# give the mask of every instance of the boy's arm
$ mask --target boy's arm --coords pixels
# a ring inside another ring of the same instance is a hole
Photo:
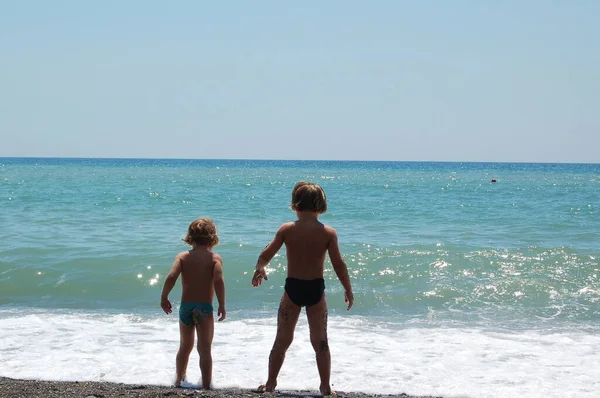
[[[225,301],[225,285],[224,281],[223,272],[222,260],[220,256],[216,256],[215,264],[213,271],[213,283],[215,291],[219,305],[218,310],[218,314],[219,318],[218,321],[222,321],[226,318]]]
[[[162,291],[161,296],[161,306],[165,313],[170,314],[172,311],[172,306],[168,298],[169,294],[173,288],[181,272],[181,259],[179,254],[175,258],[174,263],[170,271],[165,280]]]
[[[328,252],[333,268],[345,291],[345,302],[348,302],[348,311],[353,305],[354,298],[353,296],[351,282],[348,273],[347,266],[342,257],[339,247],[337,234],[335,229],[329,227],[331,236],[328,248]]]
[[[260,286],[262,282],[262,279],[268,280],[265,268],[266,266],[271,260],[279,250],[285,242],[284,238],[284,234],[287,224],[283,224],[279,229],[276,234],[274,238],[263,250],[259,256],[255,269],[255,272],[252,279],[252,285],[255,287]]]

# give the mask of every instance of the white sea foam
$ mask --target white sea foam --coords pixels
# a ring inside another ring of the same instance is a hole
[[[377,323],[362,317],[331,317],[330,322],[330,344],[332,355],[332,384],[338,390],[389,393],[431,394],[447,397],[596,397],[600,387],[600,336],[597,332],[571,331],[550,332],[528,331],[508,332],[453,328],[432,328]],[[175,317],[146,318],[130,315],[36,313],[24,314],[0,310],[0,375],[15,378],[52,380],[87,380],[135,383],[169,384],[174,376],[174,358],[178,343],[178,327]],[[225,322],[217,324],[213,349],[215,387],[239,386],[251,389],[266,380],[268,355],[275,333],[275,318],[236,320],[234,315]],[[317,389],[319,381],[305,319],[300,318],[294,343],[289,351],[279,379],[279,387],[283,389]],[[193,352],[187,376],[193,382],[199,380],[198,355]]]

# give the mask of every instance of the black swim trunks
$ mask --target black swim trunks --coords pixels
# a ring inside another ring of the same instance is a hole
[[[308,280],[304,280],[293,278],[286,278],[285,286],[285,290],[292,302],[300,307],[304,306],[309,307],[318,303],[321,299],[324,293],[325,285],[323,278]]]

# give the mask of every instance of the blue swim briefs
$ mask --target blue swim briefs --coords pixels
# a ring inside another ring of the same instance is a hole
[[[179,318],[181,322],[188,326],[192,326],[201,323],[203,319],[213,313],[213,307],[211,303],[199,302],[181,302],[179,313]]]

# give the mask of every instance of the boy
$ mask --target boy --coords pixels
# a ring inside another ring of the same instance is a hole
[[[261,286],[262,279],[267,280],[266,266],[284,243],[286,247],[288,269],[284,292],[279,306],[276,338],[269,357],[268,379],[265,385],[258,386],[261,392],[273,392],[277,384],[277,378],[285,357],[286,352],[292,342],[295,328],[301,309],[305,305],[310,331],[310,339],[315,352],[320,381],[320,392],[324,395],[331,395],[330,376],[331,361],[327,335],[327,320],[328,316],[323,275],[325,258],[328,253],[335,272],[345,291],[345,300],[348,304],[348,311],[352,307],[354,299],[346,265],[339,250],[337,234],[333,228],[318,221],[318,216],[326,212],[327,206],[325,193],[319,185],[307,182],[298,182],[292,192],[291,210],[296,211],[298,220],[282,224],[274,238],[265,248],[259,256],[252,282],[253,287]]]
[[[226,318],[225,301],[225,288],[223,276],[221,256],[211,251],[219,242],[216,228],[212,220],[205,218],[200,218],[193,221],[189,226],[187,236],[182,240],[193,248],[189,251],[180,253],[176,256],[172,268],[165,281],[161,296],[161,306],[167,315],[172,312],[172,306],[168,296],[175,284],[181,272],[182,278],[182,295],[179,313],[180,345],[176,359],[176,375],[175,386],[180,387],[182,382],[185,378],[189,356],[194,346],[194,330],[199,338],[197,347],[200,358],[200,368],[202,376],[202,388],[207,389],[211,388],[212,370],[212,361],[211,348],[214,331],[214,323],[212,302],[215,292],[219,303],[218,312],[220,322]]]

